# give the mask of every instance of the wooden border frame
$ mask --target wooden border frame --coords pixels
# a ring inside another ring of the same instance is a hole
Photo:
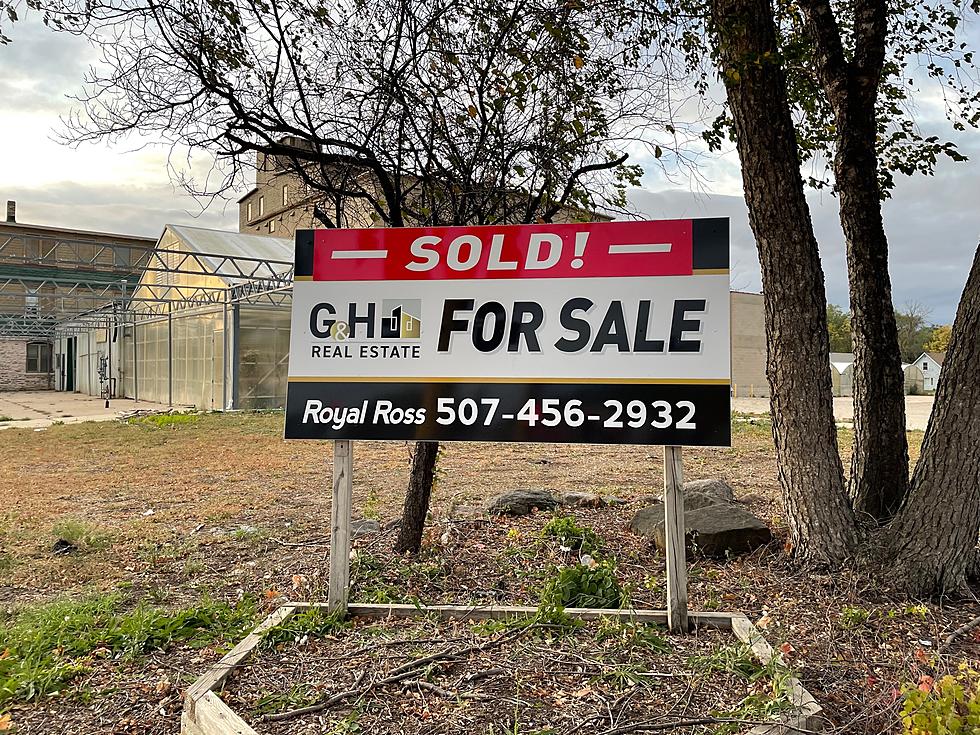
[[[289,603],[278,608],[195,682],[186,692],[181,721],[181,735],[257,735],[256,731],[220,699],[217,693],[235,669],[248,660],[261,641],[265,632],[285,621],[298,610],[314,608],[329,610],[329,603]],[[537,613],[537,608],[526,606],[470,606],[448,605],[418,606],[407,604],[349,604],[347,609],[350,616],[373,618],[409,618],[433,615],[443,620],[463,619],[478,620],[525,616],[530,617]],[[794,676],[786,681],[793,710],[772,724],[758,725],[748,731],[749,735],[794,735],[819,731],[823,725],[822,708]],[[760,662],[767,665],[774,658],[781,662],[781,658],[744,614],[735,612],[690,612],[689,619],[693,625],[732,631],[739,640],[747,644]],[[645,623],[667,625],[670,615],[666,610],[614,610],[590,608],[569,608],[564,611],[576,619],[591,620],[606,617]]]

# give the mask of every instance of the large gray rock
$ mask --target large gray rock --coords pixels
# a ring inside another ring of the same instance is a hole
[[[381,528],[379,521],[371,519],[352,520],[351,527],[351,538],[354,539],[380,532]]]
[[[765,524],[742,506],[730,503],[720,503],[685,509],[684,518],[687,547],[709,557],[722,558],[728,555],[738,555],[747,553],[772,540],[771,532]],[[659,549],[665,550],[663,505],[659,503],[638,512],[630,524],[630,530],[635,533],[653,539]]]
[[[534,510],[552,510],[560,504],[560,500],[551,491],[544,489],[519,489],[502,493],[491,499],[486,509],[487,513],[491,515],[504,515],[517,516],[528,515]]]
[[[701,479],[685,482],[682,489],[685,496],[694,493],[714,498],[719,502],[735,502],[734,493],[732,489],[725,481],[718,479]]]
[[[662,527],[664,520],[664,503],[660,500],[654,500],[636,513],[630,523],[629,527],[632,532],[641,535],[654,537],[654,530],[658,524]],[[684,506],[685,512],[720,504],[733,505],[726,501],[719,501],[716,495],[707,495],[700,492],[692,492],[684,494]]]
[[[577,492],[568,492],[561,496],[561,503],[567,507],[578,507],[601,508],[609,506],[623,505],[627,502],[622,499],[614,496],[601,496],[593,493]]]

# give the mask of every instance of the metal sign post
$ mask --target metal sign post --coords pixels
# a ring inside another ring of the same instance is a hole
[[[664,446],[664,488],[667,601],[668,627],[674,633],[686,633],[688,629],[688,600],[685,537],[682,454],[682,448],[678,446]]]

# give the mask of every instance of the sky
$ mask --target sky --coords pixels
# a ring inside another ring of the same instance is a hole
[[[57,141],[62,119],[76,104],[68,96],[81,92],[83,76],[96,54],[81,39],[53,33],[30,17],[12,28],[13,44],[0,47],[0,200],[16,200],[20,222],[152,236],[158,236],[166,223],[237,230],[237,206],[234,201],[214,200],[204,206],[172,183],[173,170],[184,167],[186,153],[137,139],[69,147]],[[933,323],[951,323],[980,235],[980,132],[972,130],[954,139],[970,160],[964,163],[940,162],[934,177],[899,178],[893,196],[883,207],[890,248],[890,270],[896,308],[915,302],[926,308]],[[699,183],[661,168],[651,155],[640,152],[633,159],[646,169],[642,188],[630,191],[630,200],[637,213],[648,218],[683,218],[699,216],[731,217],[733,288],[757,292],[760,288],[759,266],[742,193],[737,155],[730,149],[720,155],[702,157],[698,171]],[[823,260],[828,301],[847,307],[847,286],[843,236],[839,225],[837,200],[824,191],[809,194],[812,217]],[[948,135],[939,105],[923,97],[918,118],[924,132]],[[980,43],[976,27],[971,34]]]

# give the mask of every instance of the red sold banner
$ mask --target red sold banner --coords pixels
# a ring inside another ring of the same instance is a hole
[[[692,220],[667,220],[655,222],[626,222],[475,227],[403,228],[315,231],[312,280],[415,280],[543,278],[579,278],[625,276],[676,276],[692,274]]]

